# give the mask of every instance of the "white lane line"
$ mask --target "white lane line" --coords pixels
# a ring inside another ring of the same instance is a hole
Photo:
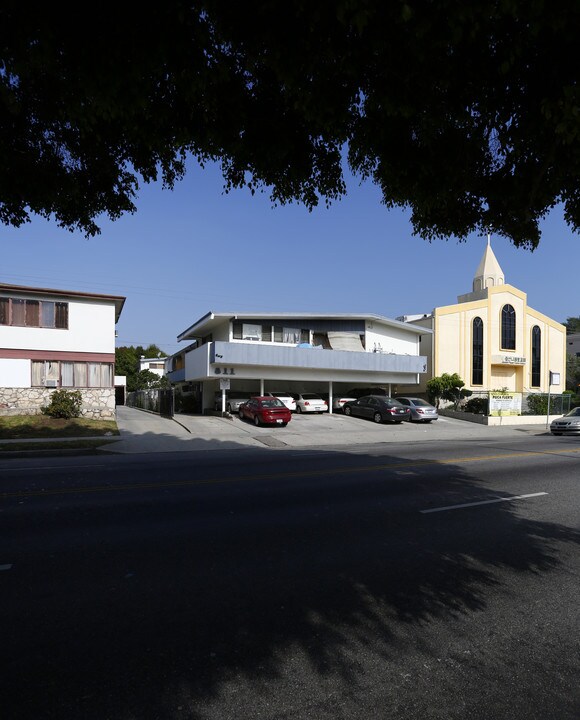
[[[8,570],[12,568],[12,564],[3,564],[5,565],[0,565],[0,571]]]
[[[537,493],[515,496],[505,497],[489,500],[441,507],[424,510],[420,510],[420,513],[424,514],[447,511],[448,510],[454,510],[477,506],[509,501],[525,499],[546,495],[549,494],[546,492],[541,492]]]

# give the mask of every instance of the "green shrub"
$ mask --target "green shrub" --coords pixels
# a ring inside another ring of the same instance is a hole
[[[538,415],[546,415],[548,410],[548,396],[545,394],[531,394],[527,396],[528,413],[525,414]]]
[[[52,394],[50,404],[41,408],[43,414],[56,418],[63,418],[68,419],[81,416],[82,400],[82,396],[80,391],[71,391],[60,389],[62,390],[55,390]]]
[[[464,411],[476,414],[481,414],[488,415],[488,399],[483,397],[474,397],[467,400],[464,406]]]

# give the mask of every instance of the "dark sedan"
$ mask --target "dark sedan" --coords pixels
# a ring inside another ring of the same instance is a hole
[[[259,396],[250,398],[247,402],[241,404],[238,409],[240,419],[250,419],[256,426],[265,425],[275,425],[286,426],[292,417],[292,413],[279,398],[270,396]]]
[[[357,416],[371,419],[377,423],[389,422],[400,423],[404,420],[408,420],[410,416],[410,408],[404,406],[398,401],[387,396],[371,395],[367,395],[346,403],[343,407],[343,413],[348,416]]]

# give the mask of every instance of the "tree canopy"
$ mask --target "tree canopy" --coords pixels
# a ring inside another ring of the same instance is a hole
[[[568,334],[580,332],[580,317],[568,317],[566,321],[563,323],[567,329]]]
[[[155,386],[159,386],[160,378],[157,374],[148,370],[140,370],[140,361],[141,357],[151,358],[162,357],[166,357],[166,353],[162,352],[155,344],[151,344],[145,348],[142,346],[120,346],[115,349],[115,375],[126,376],[127,390],[130,392],[137,390]]]
[[[467,3],[454,0],[343,0],[315,3],[293,0],[282,3],[249,0],[243,3],[197,0],[162,4],[151,10],[132,4],[77,6],[41,3],[32,10],[24,3],[2,3],[0,19],[0,222],[18,227],[36,214],[90,237],[99,234],[99,217],[116,218],[135,211],[140,184],[159,180],[169,189],[183,177],[187,158],[220,162],[226,190],[244,187],[269,193],[273,203],[299,202],[311,209],[321,202],[331,203],[345,194],[344,162],[359,179],[370,179],[380,187],[385,206],[409,208],[414,233],[429,240],[489,231],[510,238],[516,246],[535,249],[540,239],[539,222],[554,205],[562,205],[565,220],[575,232],[580,228],[580,86],[578,82],[577,29],[580,25],[580,2],[564,0],[556,8],[543,0],[497,0],[492,3]]]

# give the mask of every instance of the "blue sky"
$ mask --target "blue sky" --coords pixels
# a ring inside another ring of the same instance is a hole
[[[347,196],[327,209],[324,204],[310,213],[299,204],[273,208],[267,194],[251,195],[246,189],[224,195],[222,178],[216,165],[203,170],[192,163],[185,179],[173,191],[163,190],[161,184],[145,185],[138,191],[137,212],[115,222],[101,221],[102,234],[89,240],[60,228],[55,224],[38,218],[18,229],[0,225],[1,248],[0,282],[126,296],[126,302],[117,327],[119,345],[148,345],[153,343],[169,354],[181,348],[176,336],[208,311],[372,313],[394,318],[400,315],[430,312],[434,307],[455,303],[458,295],[471,291],[473,276],[485,249],[486,238],[474,235],[462,244],[455,239],[430,242],[413,236],[408,212],[384,208],[377,187],[351,179]],[[542,239],[536,252],[514,248],[507,240],[492,236],[492,247],[508,282],[527,293],[529,306],[561,322],[580,313],[580,304],[575,272],[578,266],[579,238],[565,225],[561,209],[557,208],[542,222]]]

